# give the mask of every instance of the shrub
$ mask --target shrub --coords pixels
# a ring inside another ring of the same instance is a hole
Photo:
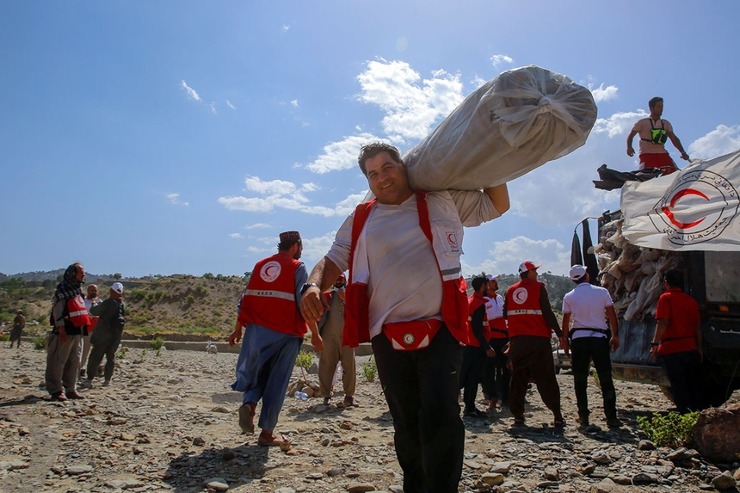
[[[0,342],[5,342],[9,341],[10,337],[10,335],[6,333],[2,333],[4,334],[0,334]]]
[[[118,352],[116,354],[116,359],[123,359],[126,357],[128,350],[128,348],[124,346],[120,346],[120,348]]]
[[[159,337],[154,337],[150,342],[150,347],[157,352],[158,355],[161,350],[161,349],[164,345],[165,340]]]
[[[377,373],[377,368],[373,358],[372,357],[362,365],[362,371],[366,381],[371,382],[375,380]]]
[[[301,350],[297,356],[296,360],[295,365],[301,368],[303,375],[305,381],[307,381],[307,376],[306,372],[311,366],[313,362],[313,354],[307,351]]]
[[[691,441],[692,433],[700,412],[695,412],[684,414],[679,414],[674,412],[670,412],[666,414],[653,413],[650,418],[642,416],[637,417],[637,421],[641,429],[648,437],[652,441],[658,446],[675,448],[689,445]]]
[[[44,350],[46,346],[46,337],[40,336],[33,339],[34,349],[37,350]]]

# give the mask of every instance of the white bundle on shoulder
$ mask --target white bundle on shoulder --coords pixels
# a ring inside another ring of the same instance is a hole
[[[563,75],[533,65],[504,72],[472,93],[431,133],[419,144],[405,153],[402,158],[407,165],[412,188],[423,190],[440,190],[444,189],[475,190],[494,186],[510,181],[547,162],[564,156],[584,144],[596,120],[597,109],[591,92]]]

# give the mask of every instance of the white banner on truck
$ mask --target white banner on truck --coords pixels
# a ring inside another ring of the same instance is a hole
[[[740,150],[711,160],[694,162],[678,172],[643,182],[626,182],[622,188],[621,205],[624,221],[622,231],[625,238],[632,244],[643,247],[680,251],[702,250],[709,251],[740,251],[740,202],[738,194],[740,190]]]

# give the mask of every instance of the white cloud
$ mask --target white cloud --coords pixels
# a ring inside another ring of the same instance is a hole
[[[225,103],[230,109],[235,110],[236,110],[236,106],[229,100],[226,100]]]
[[[322,154],[306,166],[307,169],[319,174],[348,169],[358,169],[357,157],[361,146],[375,140],[381,140],[377,137],[368,133],[360,133],[360,134],[343,138],[341,141],[330,143],[324,146]]]
[[[537,264],[542,266],[539,272],[552,272],[557,274],[567,272],[570,267],[570,250],[556,239],[535,240],[524,236],[517,236],[510,239],[493,243],[493,247],[488,253],[489,258],[476,265],[467,264],[463,259],[463,271],[465,275],[477,274],[483,271],[492,274],[515,274],[520,263],[524,260],[530,260]]]
[[[232,238],[236,239],[243,238],[243,235],[240,233],[231,233],[228,235]]]
[[[283,33],[284,32],[288,32],[291,28],[291,26],[289,25],[283,25],[281,29]]]
[[[245,189],[249,192],[253,192],[261,196],[256,197],[234,196],[225,196],[219,197],[218,202],[228,209],[249,212],[269,213],[277,209],[282,209],[329,217],[345,215],[353,209],[347,207],[348,199],[344,199],[335,208],[317,205],[310,205],[310,199],[304,194],[319,190],[314,183],[308,183],[298,186],[294,183],[283,180],[264,181],[258,177],[246,177],[245,182]]]
[[[592,133],[598,134],[602,133],[606,133],[610,139],[620,135],[629,133],[633,125],[640,119],[648,117],[650,115],[643,110],[637,110],[633,112],[616,113],[606,119],[602,118],[597,119],[593,128]]]
[[[498,68],[502,63],[508,64],[512,64],[514,60],[510,56],[502,54],[496,54],[492,56],[491,55],[490,60],[494,68]]]
[[[708,159],[721,156],[740,149],[740,125],[728,126],[720,124],[713,130],[708,133],[704,136],[699,138],[688,147],[689,154],[691,158]]]
[[[210,110],[212,114],[217,114],[216,104],[215,102],[211,102],[209,105]]]
[[[180,200],[180,194],[178,193],[167,193],[165,195],[169,202],[174,205],[184,206],[185,207],[189,206],[189,202]]]
[[[358,96],[360,101],[378,106],[386,114],[381,121],[381,125],[391,141],[404,142],[408,139],[422,139],[431,132],[433,124],[440,118],[446,117],[463,100],[462,85],[459,75],[452,75],[442,70],[435,71],[430,79],[424,79],[405,62],[399,61],[389,61],[381,60],[368,62],[366,70],[357,77],[361,87],[361,92]]]
[[[317,263],[329,250],[334,240],[337,231],[332,231],[321,236],[309,238],[303,238],[303,251],[301,260],[308,266]]]
[[[265,223],[255,223],[245,227],[245,229],[251,230],[252,229],[267,229],[272,227],[272,225]]]
[[[595,88],[595,89],[589,86],[595,101],[597,103],[614,99],[617,97],[618,89],[616,85],[611,85],[604,87],[603,82],[599,87]]]
[[[201,101],[201,99],[197,92],[186,83],[186,81],[182,80],[181,81],[181,86],[185,91],[189,99],[199,102]]]
[[[289,104],[293,107],[296,108],[300,105],[299,104],[298,100],[291,100]]]

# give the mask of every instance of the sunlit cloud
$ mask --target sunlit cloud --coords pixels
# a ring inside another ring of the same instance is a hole
[[[498,69],[500,65],[505,64],[512,64],[514,60],[510,56],[503,54],[496,54],[492,56],[491,55],[490,60],[494,68]]]
[[[330,143],[325,145],[320,156],[306,166],[307,169],[319,174],[348,169],[359,169],[357,161],[360,147],[369,142],[382,139],[368,133],[360,133],[360,134],[347,137],[340,141]]]
[[[240,233],[231,233],[228,235],[232,238],[236,239],[243,238],[243,235]]]
[[[611,85],[604,87],[603,82],[600,86],[594,89],[594,88],[589,87],[596,103],[612,100],[616,98],[618,94],[618,89],[616,85]]]
[[[181,86],[185,91],[187,95],[188,98],[198,102],[202,101],[199,95],[196,91],[196,90],[192,88],[183,80],[181,80]]]
[[[591,133],[606,133],[610,139],[625,134],[627,134],[638,120],[648,117],[650,115],[643,110],[637,110],[633,112],[614,113],[610,118],[601,118],[597,119]]]
[[[168,193],[164,195],[170,203],[174,205],[182,206],[186,207],[189,206],[189,202],[181,200],[180,198],[180,194],[178,193]]]
[[[211,102],[209,105],[210,110],[212,114],[217,114],[216,104],[215,102]]]
[[[253,223],[255,224],[248,225],[244,228],[248,230],[257,229],[266,229],[274,227],[270,224],[264,223]]]
[[[704,136],[699,138],[688,147],[689,154],[691,158],[708,159],[721,156],[728,153],[740,150],[740,125],[728,126],[721,124]]]
[[[464,258],[462,262],[464,275],[471,275],[483,272],[496,275],[501,274],[516,274],[518,265],[526,259],[542,266],[538,271],[542,273],[547,272],[560,273],[567,272],[570,267],[570,246],[566,247],[559,241],[555,239],[536,240],[523,236],[517,236],[504,241],[495,242],[493,247],[488,253],[488,258],[479,264],[471,265],[466,263]]]

